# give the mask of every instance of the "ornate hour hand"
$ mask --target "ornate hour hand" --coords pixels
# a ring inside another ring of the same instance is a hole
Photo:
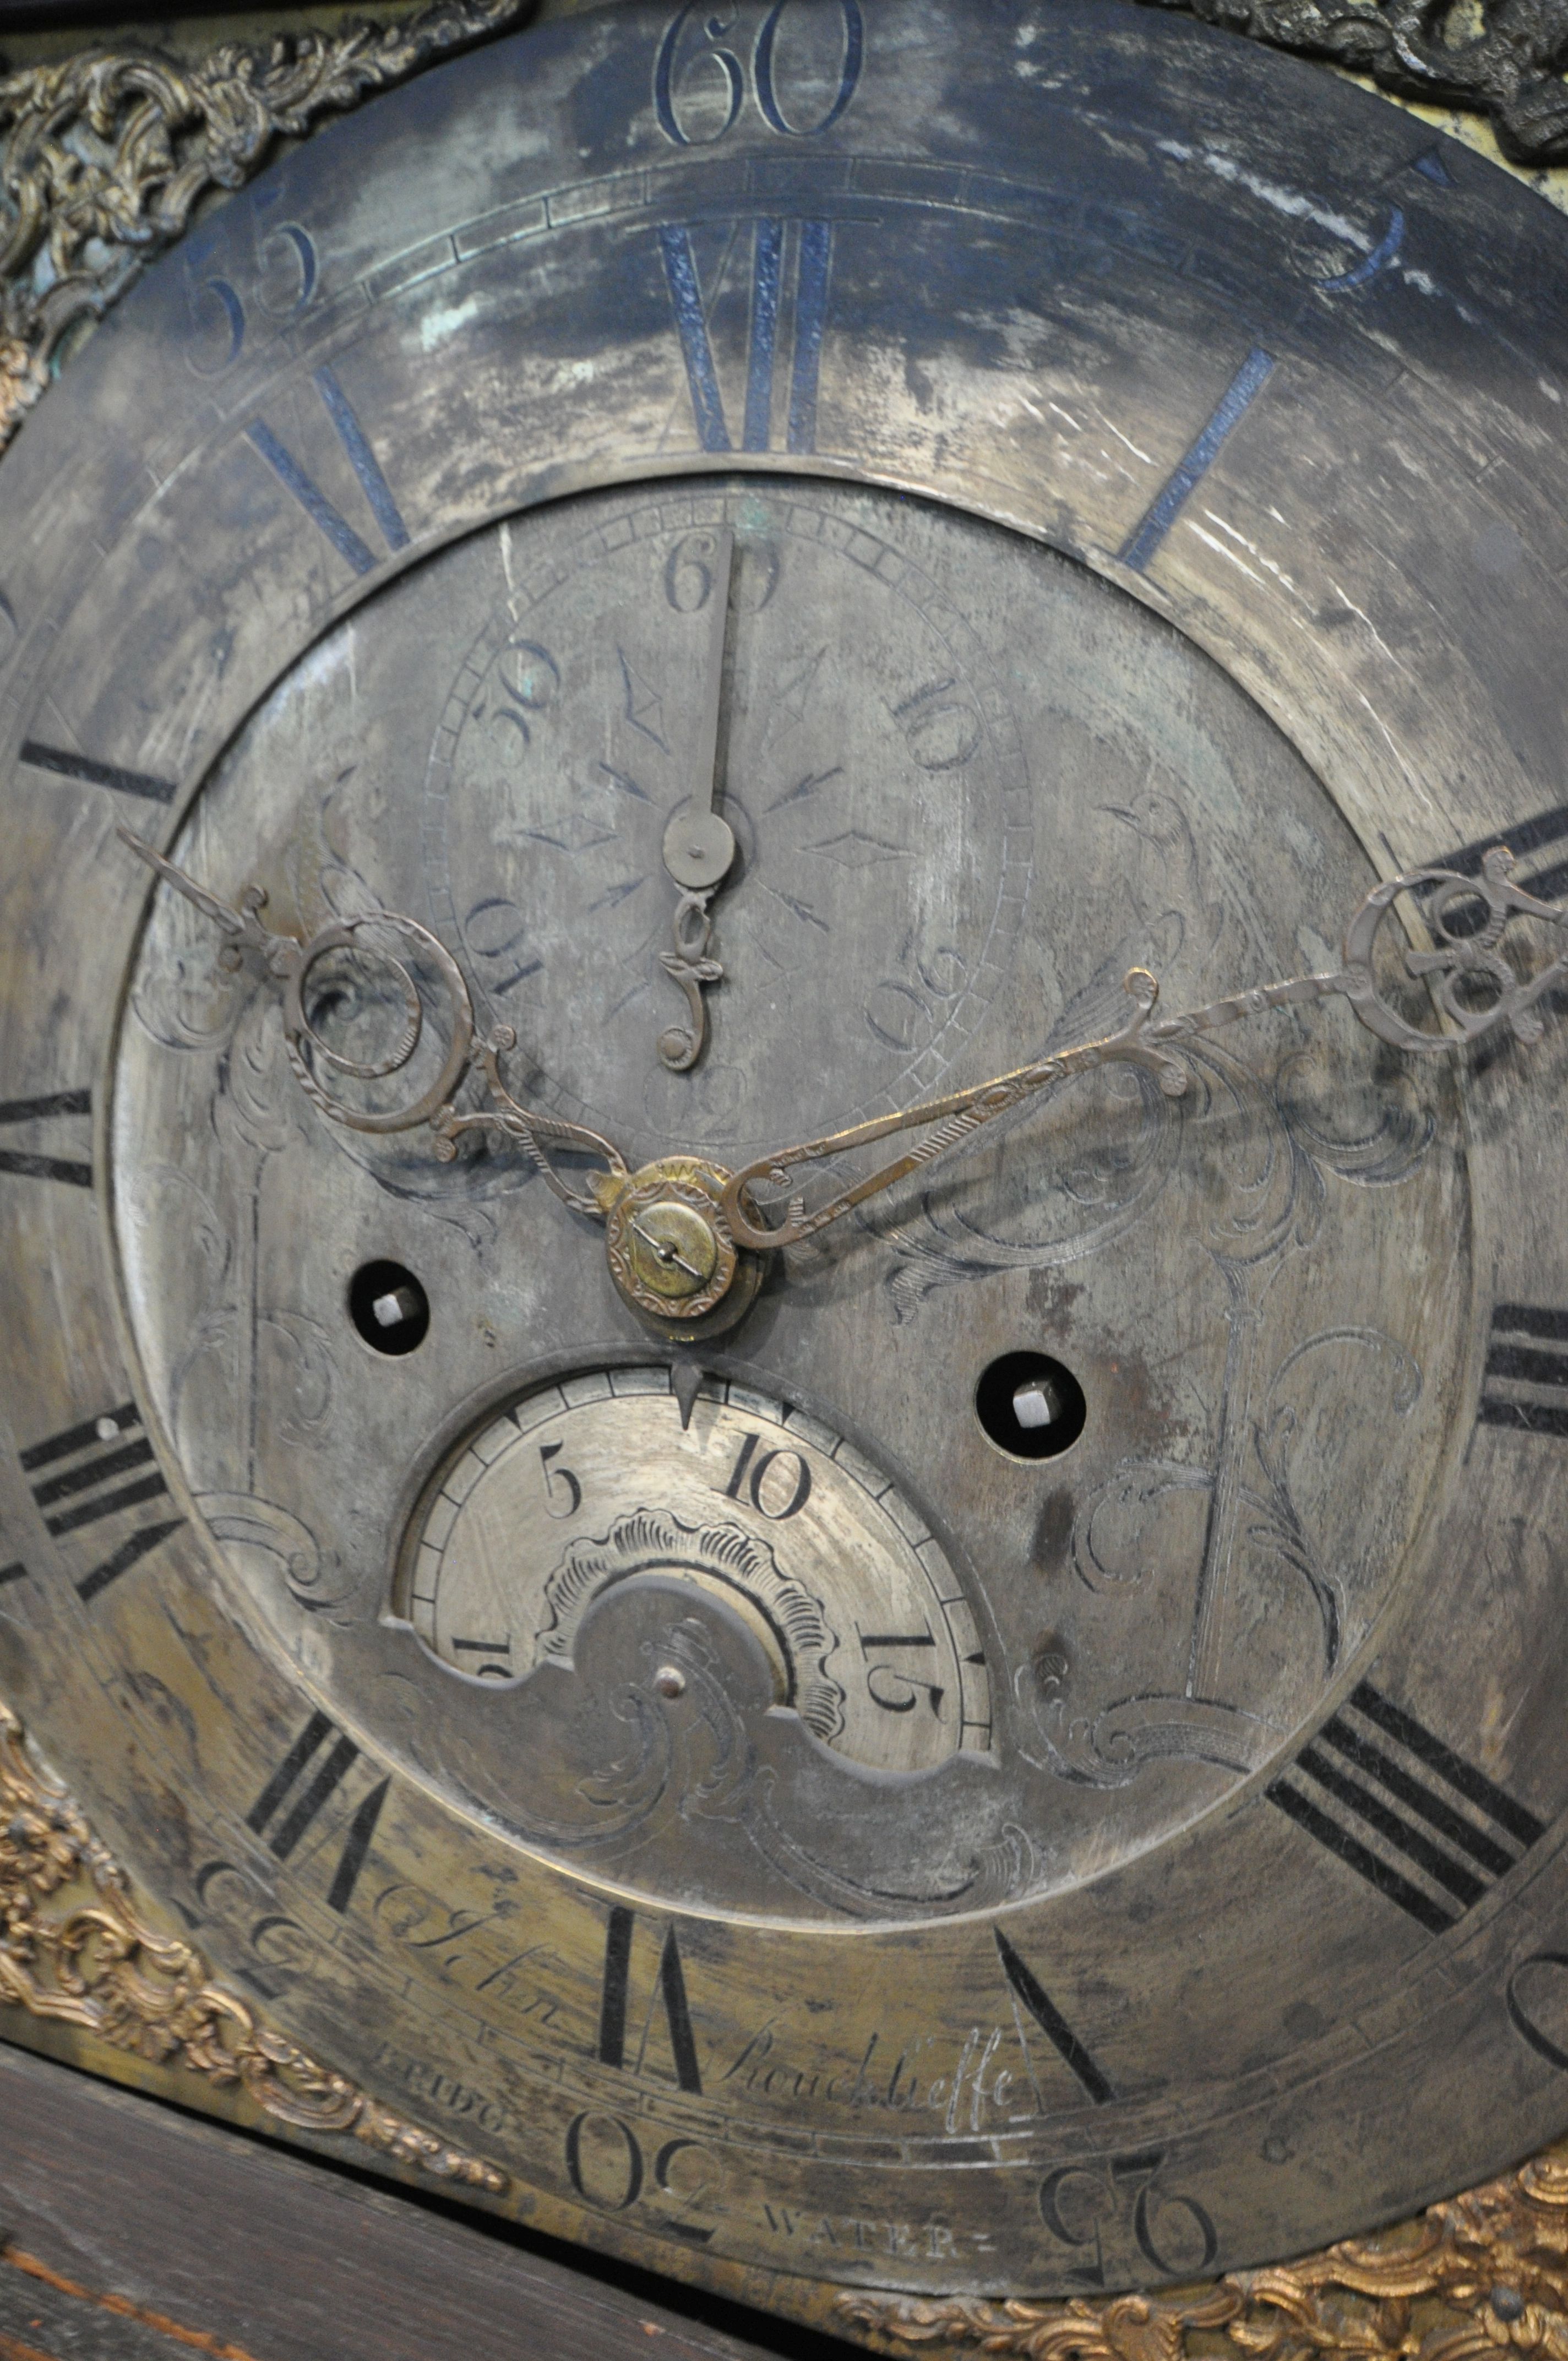
[[[1400,1049],[1419,1054],[1446,1053],[1507,1026],[1527,1046],[1544,1031],[1537,1004],[1568,975],[1568,950],[1524,982],[1500,952],[1501,940],[1512,917],[1526,917],[1568,928],[1568,904],[1545,904],[1510,883],[1514,855],[1501,847],[1487,853],[1478,878],[1435,868],[1387,880],[1361,903],[1346,930],[1343,968],[1257,986],[1179,1015],[1156,1019],[1158,983],[1146,969],[1133,969],[1124,981],[1132,1006],[1125,1026],[1110,1036],[1068,1049],[965,1090],[764,1157],[730,1177],[723,1195],[723,1215],[734,1244],[751,1252],[774,1251],[800,1242],[966,1139],[1021,1102],[1072,1076],[1114,1061],[1139,1064],[1154,1074],[1167,1096],[1182,1096],[1190,1079],[1179,1045],[1267,1010],[1343,995],[1367,1029]],[[1406,973],[1427,981],[1453,1031],[1435,1033],[1412,1026],[1378,994],[1372,963],[1376,936],[1397,897],[1408,893],[1420,897],[1434,948],[1404,953]],[[747,1210],[751,1190],[759,1184],[784,1187],[794,1169],[843,1155],[912,1128],[927,1133],[913,1148],[810,1210],[796,1196],[778,1222]]]
[[[497,1128],[519,1144],[557,1196],[578,1212],[600,1217],[600,1202],[564,1180],[544,1152],[544,1143],[602,1159],[611,1175],[626,1176],[629,1168],[613,1144],[593,1131],[521,1105],[506,1088],[499,1061],[516,1044],[511,1027],[499,1027],[487,1039],[477,1038],[471,997],[461,970],[438,939],[410,917],[379,912],[332,923],[305,941],[269,930],[259,918],[268,896],[258,885],[246,888],[236,907],[224,901],[122,825],[116,832],[126,845],[226,935],[219,963],[233,972],[250,952],[282,988],[286,1055],[302,1089],[323,1117],[348,1129],[385,1136],[428,1126],[434,1136],[434,1153],[444,1161],[455,1158],[457,1137],[472,1128]],[[403,1001],[404,1023],[395,1047],[379,1060],[354,1060],[334,1049],[312,1021],[304,1000],[312,974],[329,953],[352,950],[387,969]],[[398,956],[363,939],[377,928],[392,931],[434,972],[444,997],[450,1038],[435,1080],[411,1103],[387,1113],[365,1113],[334,1095],[327,1078],[370,1082],[390,1079],[409,1067],[425,1034],[425,1015],[413,976]],[[458,1114],[454,1100],[466,1075],[479,1068],[493,1104],[472,1114]]]
[[[732,829],[714,807],[720,787],[723,686],[734,555],[734,533],[726,527],[718,535],[708,602],[709,635],[704,678],[704,703],[695,759],[693,796],[670,819],[663,840],[663,858],[668,873],[681,891],[673,920],[674,949],[662,955],[662,964],[686,994],[688,1025],[667,1028],[658,1038],[660,1060],[674,1071],[689,1071],[700,1056],[707,1036],[704,989],[723,980],[723,967],[708,954],[712,930],[708,905],[734,862],[737,846]]]

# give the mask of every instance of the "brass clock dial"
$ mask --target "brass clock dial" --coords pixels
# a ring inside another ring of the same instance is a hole
[[[0,472],[0,737],[10,823],[0,1038],[0,1682],[145,1883],[297,2041],[408,2115],[477,2092],[488,2198],[540,2226],[820,2320],[845,2287],[1052,2295],[1193,2277],[1346,2235],[1498,2167],[1562,2125],[1568,2042],[1557,1557],[1568,1390],[1561,1159],[1563,385],[1562,225],[1520,191],[1351,89],[1186,25],[1073,0],[746,5],[717,15],[627,5],[462,60],[287,159],[150,276],[42,407]],[[274,270],[282,236],[310,264],[285,315]]]

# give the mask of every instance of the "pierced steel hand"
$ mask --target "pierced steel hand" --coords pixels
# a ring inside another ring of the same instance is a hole
[[[1534,1043],[1544,1030],[1536,1004],[1568,975],[1568,951],[1523,983],[1498,949],[1510,918],[1520,915],[1568,928],[1568,904],[1543,903],[1509,883],[1513,855],[1502,847],[1488,852],[1477,878],[1434,868],[1387,880],[1361,903],[1346,932],[1342,969],[1260,985],[1177,1016],[1151,1020],[1158,998],[1158,982],[1145,969],[1132,969],[1124,982],[1133,1007],[1124,1027],[1110,1036],[1057,1052],[973,1087],[763,1157],[729,1178],[721,1206],[733,1242],[751,1252],[774,1251],[800,1242],[966,1139],[1018,1104],[1064,1080],[1112,1062],[1134,1063],[1154,1073],[1167,1096],[1181,1097],[1190,1080],[1186,1064],[1171,1047],[1271,1009],[1343,995],[1367,1029],[1401,1049],[1424,1055],[1450,1051],[1507,1025],[1521,1043]],[[1407,893],[1418,895],[1435,949],[1406,951],[1403,965],[1409,977],[1427,979],[1453,1032],[1430,1032],[1412,1026],[1378,994],[1372,966],[1375,937],[1397,897]],[[785,1186],[792,1169],[846,1154],[899,1132],[933,1126],[914,1147],[808,1212],[801,1197],[791,1199],[781,1221],[747,1209],[756,1185]]]
[[[721,730],[724,676],[735,548],[733,532],[726,527],[718,534],[709,596],[709,636],[704,679],[704,703],[694,769],[696,783],[691,797],[670,819],[663,840],[663,859],[672,879],[682,890],[673,918],[674,950],[662,954],[662,964],[686,994],[690,1022],[662,1032],[658,1044],[661,1060],[671,1071],[685,1071],[695,1065],[707,1041],[707,1016],[703,988],[722,981],[723,967],[708,955],[711,939],[710,901],[733,863],[737,848],[733,831],[714,807],[721,787]]]
[[[523,1106],[506,1090],[499,1061],[517,1043],[510,1027],[476,1039],[471,998],[461,971],[436,937],[410,918],[381,912],[333,923],[304,942],[262,926],[263,890],[251,885],[236,906],[224,902],[122,826],[121,840],[228,937],[219,962],[233,970],[248,950],[282,986],[286,1050],[302,1088],[324,1117],[356,1130],[384,1135],[428,1126],[438,1159],[452,1159],[464,1132],[492,1127],[517,1143],[563,1202],[606,1223],[610,1273],[625,1299],[671,1336],[690,1340],[732,1323],[756,1296],[763,1255],[797,1243],[962,1142],[1014,1106],[1070,1077],[1115,1061],[1143,1066],[1172,1099],[1184,1094],[1190,1076],[1179,1047],[1200,1036],[1275,1008],[1343,995],[1367,1029],[1399,1049],[1422,1055],[1451,1051],[1506,1027],[1527,1046],[1543,1035],[1538,1004],[1568,978],[1568,950],[1523,980],[1499,948],[1511,919],[1523,917],[1568,929],[1568,904],[1544,903],[1510,883],[1514,857],[1503,847],[1488,852],[1475,878],[1442,869],[1422,870],[1383,883],[1357,907],[1345,935],[1343,967],[1257,986],[1173,1016],[1154,1018],[1159,986],[1147,970],[1133,969],[1124,980],[1132,1011],[1120,1031],[1051,1054],[978,1085],[766,1157],[733,1174],[699,1158],[668,1156],[633,1172],[612,1142],[587,1128]],[[356,950],[389,968],[404,1005],[404,1026],[395,1049],[379,1061],[354,1061],[330,1047],[308,1016],[303,995],[313,969],[333,950]],[[422,1038],[424,1013],[413,975],[399,957],[360,936],[379,926],[401,937],[433,971],[447,1001],[452,1035],[435,1080],[411,1105],[382,1115],[355,1110],[327,1089],[323,1072],[362,1081],[386,1080],[409,1065]],[[1448,1031],[1418,1028],[1380,995],[1372,963],[1376,937],[1396,899],[1415,896],[1433,948],[1404,951],[1403,972],[1429,984]],[[757,1183],[784,1188],[793,1169],[840,1156],[911,1128],[926,1132],[912,1148],[809,1210],[798,1196],[772,1222],[751,1193]],[[544,1143],[599,1160],[587,1192],[571,1187],[546,1156]],[[472,1073],[480,1072],[491,1105],[458,1114],[454,1094]]]
[[[428,1125],[438,1159],[452,1160],[464,1131],[498,1128],[521,1146],[557,1196],[575,1209],[597,1217],[601,1210],[596,1198],[571,1187],[551,1163],[541,1142],[589,1154],[606,1162],[611,1175],[627,1176],[630,1168],[613,1144],[593,1131],[521,1105],[506,1089],[499,1061],[517,1042],[511,1027],[498,1027],[486,1040],[476,1038],[472,1002],[463,973],[439,939],[415,921],[393,913],[373,913],[328,925],[306,941],[269,930],[258,917],[268,897],[260,886],[247,887],[237,907],[223,901],[124,826],[116,828],[121,840],[227,936],[219,965],[236,972],[246,951],[258,955],[268,973],[283,985],[284,1046],[302,1091],[328,1120],[360,1132],[386,1136]],[[332,1048],[310,1020],[303,999],[312,972],[331,951],[353,950],[389,969],[404,1002],[405,1022],[396,1048],[379,1061],[354,1061]],[[387,1080],[409,1066],[423,1037],[425,1015],[413,977],[396,955],[359,938],[378,926],[399,935],[433,967],[447,1002],[451,1038],[435,1081],[411,1104],[390,1112],[372,1115],[348,1106],[327,1088],[321,1071],[358,1081]],[[481,1068],[494,1107],[459,1115],[453,1102],[461,1083],[474,1068]]]

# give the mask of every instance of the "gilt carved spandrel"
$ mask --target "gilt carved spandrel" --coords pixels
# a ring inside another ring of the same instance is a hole
[[[982,2352],[1012,2361],[1212,2361],[1221,2356],[1265,2361],[1475,2361],[1509,2352],[1559,2361],[1568,2351],[1568,2142],[1548,2149],[1516,2171],[1429,2208],[1419,2217],[1370,2239],[1346,2241],[1294,2263],[1234,2273],[1215,2283],[1157,2294],[1053,2303],[1021,2301],[931,2301],[868,2290],[840,2296],[835,2319],[846,2331],[901,2353]]]
[[[0,1702],[0,2037],[10,2009],[80,2030],[154,2066],[184,2070],[216,2089],[237,2088],[273,2123],[322,2136],[353,2138],[395,2163],[488,2195],[504,2193],[509,2178],[495,2167],[407,2122],[265,2024],[252,2006],[214,1982],[202,1954],[184,1940],[157,1931],[138,1914],[128,1875],[93,1832],[70,1793],[49,1777],[30,1754],[18,1719]]]
[[[150,49],[93,47],[60,60],[0,75],[0,450],[5,447],[47,385],[73,333],[103,315],[145,266],[182,235],[203,198],[240,187],[266,164],[280,139],[302,137],[319,123],[473,41],[529,19],[534,0],[434,0],[416,14],[392,25],[356,24],[337,31],[280,34],[266,44],[223,44],[197,60],[177,61]]]

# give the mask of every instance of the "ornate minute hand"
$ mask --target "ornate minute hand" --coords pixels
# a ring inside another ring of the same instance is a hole
[[[797,1244],[959,1143],[1023,1101],[1073,1075],[1115,1061],[1137,1064],[1155,1074],[1167,1096],[1179,1097],[1188,1089],[1189,1069],[1168,1048],[1267,1010],[1343,995],[1364,1025],[1385,1041],[1419,1055],[1450,1051],[1506,1025],[1527,1045],[1544,1030],[1535,1005],[1568,974],[1568,950],[1524,983],[1498,949],[1510,918],[1520,915],[1568,928],[1568,904],[1542,903],[1509,882],[1513,855],[1500,847],[1486,855],[1479,878],[1439,869],[1419,871],[1381,884],[1358,907],[1345,934],[1343,967],[1257,986],[1171,1017],[1153,1018],[1159,985],[1149,971],[1134,968],[1124,981],[1133,1006],[1125,1026],[1113,1034],[1062,1050],[962,1091],[766,1156],[730,1177],[723,1193],[722,1213],[736,1246],[757,1253]],[[1431,1034],[1410,1025],[1377,994],[1372,965],[1375,937],[1397,897],[1405,892],[1420,895],[1435,949],[1406,951],[1403,964],[1410,977],[1431,979],[1440,1008],[1455,1030]],[[914,1147],[808,1212],[800,1197],[791,1200],[783,1220],[772,1224],[747,1202],[755,1185],[784,1186],[793,1169],[855,1150],[905,1131],[932,1126]],[[1466,923],[1477,901],[1486,904],[1486,918],[1474,928]],[[1476,1005],[1476,988],[1493,996]]]

